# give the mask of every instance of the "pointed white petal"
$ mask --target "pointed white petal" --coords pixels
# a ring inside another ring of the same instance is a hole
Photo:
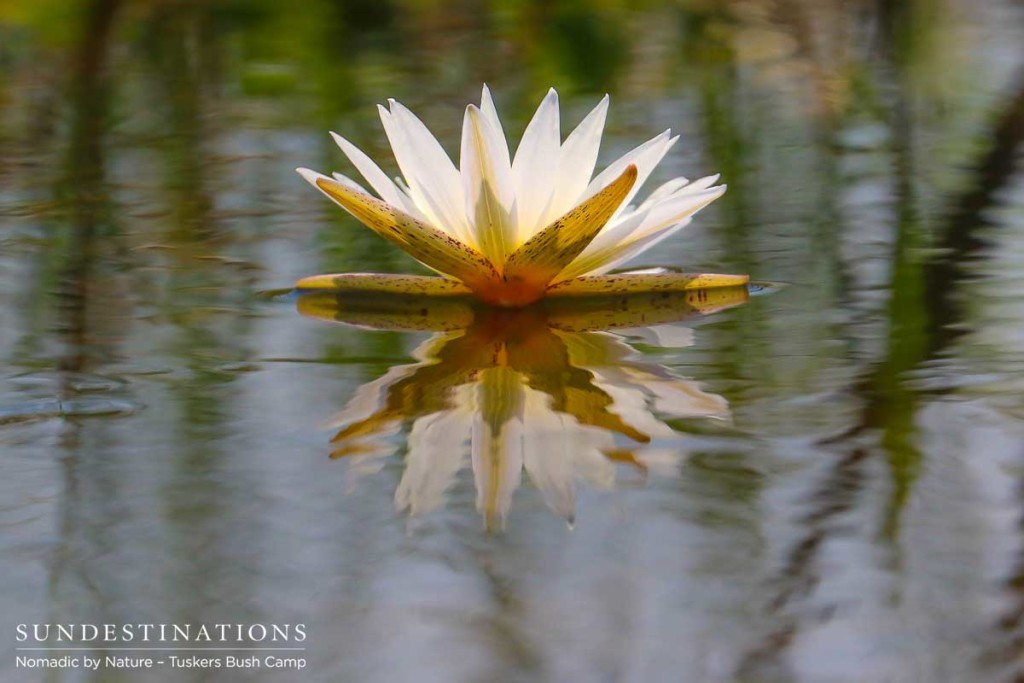
[[[480,109],[483,116],[490,124],[501,140],[497,162],[503,162],[504,166],[511,170],[511,162],[507,140],[501,123],[488,87],[484,84],[482,91],[481,104]]]
[[[421,364],[417,363],[393,367],[384,375],[373,381],[360,386],[341,412],[331,419],[324,427],[332,429],[344,429],[353,424],[369,419],[385,406],[387,394],[392,385],[413,374]],[[353,436],[344,443],[336,444],[340,449],[346,445],[363,456],[350,455],[349,458],[359,457],[359,461],[366,465],[368,457],[390,456],[398,447],[390,438],[401,428],[401,419],[383,421],[373,429]]]
[[[511,173],[506,161],[501,159],[501,151],[505,146],[505,142],[477,107],[469,105],[466,110],[464,121],[460,165],[466,204],[466,214],[470,219],[481,251],[494,263],[501,264],[516,246],[517,236],[510,212],[514,197]]]
[[[720,174],[712,174],[714,175],[705,176],[694,181],[685,187],[685,192],[696,192],[713,186],[720,179]]]
[[[520,375],[506,366],[485,368],[477,374],[478,381],[473,387],[470,405],[474,414],[472,434],[472,464],[477,491],[477,508],[483,515],[488,529],[502,528],[514,492],[520,486],[523,457],[523,439],[522,404],[524,386]]]
[[[574,470],[569,441],[575,436],[572,432],[580,426],[566,427],[567,431],[555,430],[535,434],[529,432],[524,451],[524,465],[532,483],[540,491],[549,507],[572,524],[574,519],[575,501]]]
[[[343,137],[332,131],[331,136],[351,162],[376,192],[381,199],[417,217],[422,217],[414,202],[393,183],[377,164],[358,148]]]
[[[586,367],[593,375],[593,384],[607,394],[612,400],[613,404],[609,409],[634,429],[654,437],[664,438],[673,436],[674,432],[664,421],[653,415],[648,405],[650,389],[643,383],[637,382],[630,377],[626,366]]]
[[[325,178],[326,176],[310,169],[302,167],[299,167],[295,169],[308,183],[317,188],[316,181],[321,178]]]
[[[613,411],[629,424],[653,436],[671,436],[674,431],[661,419],[655,416],[655,411],[677,418],[704,417],[721,419],[729,416],[728,402],[722,397],[704,392],[697,383],[660,372],[652,373],[642,365],[631,364],[587,366],[594,376],[594,384],[606,392],[613,400]]]
[[[727,187],[723,185],[691,192],[689,186],[646,210],[620,218],[615,224],[605,228],[580,256],[571,263],[555,280],[560,281],[586,274],[603,274],[621,265],[676,233],[689,224],[692,215],[712,202],[724,193]]]
[[[414,373],[419,364],[409,364],[394,367],[377,379],[360,386],[342,410],[326,424],[325,428],[339,429],[370,417],[385,405],[387,392],[392,385]]]
[[[695,417],[703,417],[724,419],[729,417],[730,413],[727,400],[721,396],[703,391],[696,382],[674,379],[649,382],[648,387],[655,397],[654,408],[659,412],[680,418]]]
[[[323,194],[323,189],[317,185],[317,180],[328,180],[335,181],[357,191],[367,194],[370,194],[355,181],[340,173],[334,171],[331,178],[320,173],[304,167],[300,167],[295,169],[301,177]]]
[[[597,485],[608,488],[614,483],[615,467],[602,453],[602,449],[614,448],[615,440],[610,432],[581,424],[572,416],[552,410],[550,397],[539,391],[527,389],[524,404],[523,465],[532,483],[540,491],[551,508],[572,523],[575,511],[575,476],[582,475]]]
[[[591,181],[583,195],[584,198],[591,196],[615,178],[630,164],[636,164],[638,172],[637,181],[623,203],[623,210],[628,205],[657,165],[678,139],[678,136],[671,137],[670,131],[666,130],[661,134],[651,139],[630,151],[614,162]]]
[[[492,425],[477,416],[472,429],[472,465],[477,493],[477,509],[484,515],[487,525],[503,528],[514,492],[520,487],[523,462],[522,435],[523,431],[521,419],[517,417],[509,420],[502,425],[500,433],[494,433]]]
[[[332,176],[336,181],[363,193],[370,194],[364,187],[354,180],[338,172],[333,172]]]
[[[600,263],[585,273],[588,275],[599,275],[604,274],[627,263],[634,258],[677,233],[690,224],[691,219],[687,218],[680,222],[669,226],[654,234],[630,243],[630,244],[603,256]]]
[[[396,508],[400,511],[408,510],[411,515],[425,514],[442,506],[446,493],[454,482],[457,474],[467,461],[467,441],[470,435],[473,414],[467,410],[455,409],[425,416],[416,420],[409,434],[405,468],[395,495]],[[471,388],[464,386],[456,389],[455,404],[464,404],[465,400],[458,397]]]
[[[689,182],[687,178],[681,176],[670,180],[664,183],[653,191],[636,209],[636,211],[643,211],[649,208],[672,195],[683,188],[688,186]]]
[[[605,246],[627,247],[633,242],[650,236],[682,221],[706,206],[723,194],[726,185],[695,191],[680,191],[648,208],[645,212],[639,212],[634,215],[642,215],[642,220],[637,224],[632,215],[626,218],[633,218],[609,225],[595,241],[600,249]]]
[[[691,347],[695,342],[694,332],[692,328],[674,324],[664,324],[651,326],[616,330],[617,335],[640,337],[645,342],[651,345],[668,349]]]
[[[575,498],[573,463],[573,440],[581,426],[571,417],[554,412],[549,406],[550,398],[541,392],[526,389],[524,406],[523,465],[534,486],[539,489],[550,507],[571,522],[574,514]]]
[[[627,243],[648,237],[690,217],[721,196],[726,190],[727,186],[723,185],[692,192],[680,192],[650,208],[641,224],[633,232],[622,240]]]
[[[681,460],[686,456],[679,448],[651,448],[647,447],[637,451],[634,455],[638,463],[647,469],[649,473],[659,477],[671,478],[678,475]]]
[[[614,439],[608,439],[608,444],[585,449],[577,449],[577,455],[574,461],[574,472],[577,477],[585,480],[593,486],[603,490],[610,490],[614,488],[616,479],[616,468],[614,463],[602,452],[614,449]],[[598,432],[590,437],[591,441],[597,443],[600,436],[610,436],[607,431],[590,428],[583,428],[589,433]]]
[[[523,242],[545,225],[541,220],[550,200],[557,177],[560,143],[558,95],[552,88],[540,105],[525,131],[512,163],[512,169],[517,207],[517,221],[519,225],[519,241]]]
[[[391,111],[379,106],[381,119],[397,162],[407,182],[415,202],[434,225],[471,246],[476,247],[464,211],[464,200],[460,176],[445,151],[425,126],[412,112],[396,101],[390,99]]]
[[[516,199],[516,186],[511,174],[511,159],[507,140],[489,89],[485,84],[482,89],[480,112],[489,123],[500,140],[500,144],[496,144],[496,154],[493,162],[500,167],[500,172],[504,174],[506,169],[510,179],[511,195],[511,200],[507,207],[512,226],[518,226],[518,203]],[[518,227],[515,231],[518,237]]]
[[[577,204],[591,179],[597,159],[610,98],[606,95],[570,134],[560,149],[558,172],[551,201],[541,221],[545,225],[568,211]]]

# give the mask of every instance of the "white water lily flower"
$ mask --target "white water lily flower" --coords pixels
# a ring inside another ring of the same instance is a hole
[[[444,277],[431,277],[355,274],[315,276],[298,281],[299,289],[335,289],[446,295],[471,292],[486,303],[503,306],[523,306],[546,296],[566,296],[616,292],[676,291],[745,284],[747,275],[656,273],[605,275],[614,268],[675,233],[690,221],[691,216],[726,191],[715,175],[691,182],[682,177],[669,180],[638,205],[632,200],[677,139],[667,131],[638,146],[593,176],[609,101],[607,95],[563,141],[560,136],[558,94],[551,88],[527,127],[515,155],[511,155],[491,96],[485,85],[480,106],[466,107],[458,169],[437,140],[413,113],[393,99],[379,113],[403,178],[392,181],[372,160],[349,141],[332,132],[334,139],[377,196],[346,176],[337,173],[331,178],[304,168],[296,169],[304,178],[369,227]]]

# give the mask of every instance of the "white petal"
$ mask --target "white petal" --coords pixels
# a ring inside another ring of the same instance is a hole
[[[726,190],[727,186],[723,185],[692,192],[681,192],[669,198],[650,208],[641,225],[628,236],[624,241],[628,242],[648,237],[690,217],[722,195]]]
[[[380,198],[389,203],[416,217],[422,217],[415,205],[388,177],[369,157],[349,141],[336,133],[331,132],[331,136],[356,168],[377,193]]]
[[[593,375],[593,385],[605,392],[612,401],[609,411],[619,416],[626,424],[639,431],[654,437],[674,437],[674,431],[665,422],[654,415],[648,406],[649,390],[645,383],[636,382],[629,375],[626,366],[586,367]]]
[[[723,194],[726,189],[725,185],[691,192],[688,187],[645,211],[632,214],[607,227],[569,267],[559,276],[559,280],[584,274],[602,274],[621,265],[667,238],[689,224],[691,216]]]
[[[480,108],[481,112],[496,132],[501,141],[497,162],[503,162],[504,166],[511,170],[511,164],[509,151],[506,137],[492,98],[489,90],[485,83],[482,90],[481,104]]]
[[[513,418],[503,424],[499,434],[493,433],[491,425],[477,414],[472,433],[472,465],[477,493],[477,509],[483,514],[488,525],[496,524],[499,529],[504,525],[514,492],[519,488],[523,464],[523,452],[522,441],[523,427],[521,418]]]
[[[407,510],[413,515],[428,513],[440,507],[459,470],[465,465],[467,453],[466,442],[470,435],[473,416],[471,412],[458,409],[433,414],[416,419],[408,436],[408,447],[403,474],[395,495],[395,503],[398,510]],[[455,390],[457,396],[470,388],[464,386]],[[456,397],[456,404],[465,402]]]
[[[391,111],[379,106],[381,119],[397,162],[409,186],[413,198],[424,214],[437,227],[476,247],[464,211],[464,200],[460,176],[445,151],[425,126],[412,112],[396,101],[390,99]]]
[[[329,421],[324,427],[336,429],[345,427],[352,423],[368,418],[386,405],[387,393],[391,386],[413,374],[426,362],[431,362],[449,341],[462,333],[442,333],[432,336],[415,348],[410,355],[420,362],[392,367],[385,374],[373,381],[360,386],[341,412]]]
[[[552,198],[547,210],[540,222],[545,225],[555,220],[570,210],[577,204],[591,179],[597,159],[610,98],[606,95],[599,103],[570,134],[560,149],[558,173]]]
[[[334,179],[340,183],[365,194],[371,195],[364,187],[354,180],[338,172],[333,172],[332,175]]]
[[[687,178],[680,176],[667,181],[657,188],[637,207],[636,211],[643,211],[674,194],[681,189],[688,186],[689,182]]]
[[[304,179],[314,187],[319,189],[316,183],[317,180],[323,178],[327,178],[326,176],[310,169],[301,167],[295,169]]]
[[[654,448],[646,447],[634,452],[634,458],[654,476],[669,478],[678,476],[679,472],[680,461],[685,457],[684,453],[677,448]]]
[[[652,235],[638,240],[604,255],[600,260],[599,264],[586,271],[586,275],[597,275],[604,274],[628,262],[638,255],[670,237],[689,225],[692,219],[688,218],[676,224],[671,225]]]
[[[685,192],[696,192],[711,187],[717,182],[720,177],[720,174],[714,174],[700,178],[694,181],[685,187]]]
[[[502,528],[514,493],[520,484],[523,458],[523,439],[522,405],[524,388],[521,375],[505,366],[484,368],[477,375],[478,380],[472,388],[469,405],[474,414],[472,434],[472,463],[477,492],[477,508],[483,515],[488,529]]]
[[[635,336],[640,338],[645,342],[651,345],[668,349],[691,347],[695,342],[694,332],[692,328],[673,324],[664,324],[652,326],[615,330],[617,335],[630,336]]]
[[[384,375],[373,381],[360,386],[341,412],[331,419],[325,427],[333,429],[342,429],[350,425],[370,418],[386,405],[387,393],[392,385],[413,374],[422,363],[394,366]],[[363,469],[373,469],[370,461],[376,458],[393,454],[397,447],[391,437],[401,429],[401,419],[392,419],[378,423],[372,430],[353,435],[338,447],[349,446],[362,456],[349,456],[350,463],[360,462]]]
[[[305,168],[296,168],[296,172],[300,174],[304,179],[316,189],[329,198],[332,202],[337,203],[337,201],[316,184],[318,180],[332,180],[332,179],[318,172]],[[365,193],[367,191],[353,180],[339,173],[333,174],[335,180],[352,188]]]
[[[515,249],[518,236],[511,215],[514,196],[511,171],[507,164],[507,149],[504,161],[500,155],[506,143],[477,107],[470,105],[466,110],[464,119],[460,165],[466,205],[465,211],[471,222],[481,251],[495,263],[503,263],[508,255]]]
[[[618,218],[613,225],[609,225],[555,280],[560,281],[584,275],[596,275],[605,273],[625,263],[671,236],[689,224],[691,216],[722,194],[726,190],[725,185],[694,192],[680,191],[655,206]]]
[[[549,506],[564,518],[572,522],[575,508],[575,497],[573,463],[573,452],[580,425],[571,417],[554,412],[550,407],[550,397],[539,392],[527,388],[524,407],[523,463],[533,485],[540,490]]]
[[[722,195],[726,189],[725,185],[694,191],[681,191],[647,209],[642,221],[634,227],[616,224],[610,225],[601,235],[607,234],[606,238],[619,245],[626,246],[635,241],[648,237],[688,218]]]
[[[680,418],[701,417],[725,419],[730,416],[727,400],[721,396],[703,391],[696,382],[674,379],[655,381],[647,383],[648,389],[655,395],[654,408],[659,412]]]
[[[678,140],[678,136],[671,137],[670,131],[666,130],[661,134],[651,139],[630,151],[617,160],[591,181],[583,195],[580,201],[594,195],[623,172],[628,165],[636,164],[638,172],[637,179],[629,193],[624,200],[619,213],[623,211],[667,152]]]
[[[558,94],[551,88],[540,105],[525,131],[512,163],[512,169],[517,207],[517,219],[519,226],[519,241],[525,241],[543,226],[540,221],[551,198],[554,185],[557,181],[558,162],[560,149]]]
[[[533,485],[540,490],[548,505],[572,524],[574,516],[575,500],[575,476],[581,474],[593,482],[606,488],[614,484],[615,467],[603,454],[601,450],[615,448],[615,438],[609,431],[580,424],[573,416],[551,410],[551,397],[537,390],[527,389],[525,393],[524,410],[523,463]]]

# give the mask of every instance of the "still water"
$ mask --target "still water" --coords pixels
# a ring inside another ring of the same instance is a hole
[[[1011,681],[1024,674],[1024,79],[1024,14],[1019,3],[958,0],[494,3],[230,1],[195,3],[8,1],[0,6],[0,680],[620,681]],[[463,109],[488,82],[513,140],[549,86],[559,88],[566,131],[607,91],[613,97],[602,162],[669,127],[682,136],[652,181],[720,172],[730,191],[640,265],[742,273],[783,285],[703,303],[680,301],[669,318],[601,317],[592,311],[431,311],[426,320],[344,314],[330,297],[267,296],[307,274],[336,271],[423,272],[306,186],[295,166],[350,171],[326,131],[339,130],[378,160],[391,160],[374,105],[394,96],[414,109],[455,153]],[[27,672],[14,667],[16,623],[305,623],[305,672]]]

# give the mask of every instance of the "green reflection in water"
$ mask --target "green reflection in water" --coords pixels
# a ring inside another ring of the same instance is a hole
[[[416,363],[393,367],[384,375],[362,386],[333,421],[332,458],[348,458],[362,462],[390,455],[399,447],[392,437],[408,427],[404,474],[395,495],[396,507],[416,515],[440,508],[460,469],[471,463],[477,492],[477,507],[488,529],[502,528],[524,470],[552,509],[573,522],[577,476],[605,489],[615,484],[617,463],[627,463],[641,473],[678,461],[678,448],[658,448],[655,439],[675,434],[658,415],[674,418],[728,418],[727,402],[654,363],[643,361],[621,337],[605,330],[649,328],[741,305],[748,299],[747,287],[665,294],[554,299],[520,310],[487,308],[457,297],[391,296],[370,300],[323,291],[302,295],[296,304],[303,315],[378,329],[431,330],[436,333],[414,351]],[[684,333],[677,345],[689,345],[693,339]]]

